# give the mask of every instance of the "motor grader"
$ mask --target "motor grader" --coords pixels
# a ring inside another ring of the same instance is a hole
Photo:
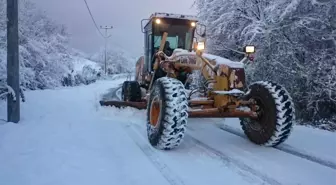
[[[146,110],[147,121],[146,122],[148,139],[151,145],[159,149],[168,150],[179,146],[184,137],[188,118],[221,118],[234,117],[239,118],[243,130],[249,140],[258,145],[275,146],[285,141],[288,137],[292,129],[294,117],[294,105],[290,96],[284,87],[273,82],[261,81],[246,85],[244,66],[252,60],[252,55],[255,51],[254,46],[244,46],[244,58],[240,61],[233,61],[217,56],[205,53],[206,27],[198,22],[197,18],[193,16],[163,13],[153,13],[149,19],[142,20],[141,29],[144,34],[144,56],[140,57],[136,64],[136,73],[133,81],[124,81],[122,88],[122,101],[100,101],[101,105],[124,107],[128,106]],[[197,94],[201,87],[191,88],[190,79],[196,70],[200,73],[204,93]],[[143,25],[144,20],[148,22]]]

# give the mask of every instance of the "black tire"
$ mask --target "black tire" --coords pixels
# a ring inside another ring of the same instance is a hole
[[[284,142],[289,136],[293,128],[294,121],[295,117],[295,113],[294,104],[292,101],[292,99],[286,89],[276,83],[260,81],[252,84],[249,88],[249,92],[246,97],[247,99],[251,99],[255,100],[260,108],[259,111],[260,115],[258,119],[254,120],[249,118],[241,118],[241,125],[244,132],[248,139],[254,143],[260,145],[269,146],[273,147],[278,145]]]
[[[141,91],[139,83],[136,81],[126,81],[123,83],[122,90],[122,97],[123,101],[132,101],[136,102],[141,101]]]
[[[181,82],[173,78],[163,77],[156,80],[152,89],[150,95],[147,105],[147,131],[148,139],[151,145],[159,149],[165,150],[169,150],[174,148],[180,145],[184,137],[187,122],[188,114],[188,103],[186,94],[184,86]],[[156,114],[154,112],[160,110]]]

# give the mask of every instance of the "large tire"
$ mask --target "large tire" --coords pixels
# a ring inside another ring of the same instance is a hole
[[[122,90],[122,97],[123,101],[130,101],[137,102],[141,101],[141,90],[138,82],[136,81],[126,81],[123,83]]]
[[[156,80],[152,89],[150,95],[147,106],[147,131],[148,139],[151,145],[159,149],[165,150],[169,150],[179,146],[183,139],[185,133],[188,115],[188,103],[186,94],[184,86],[181,82],[173,78],[163,77]]]
[[[246,97],[248,99],[252,99],[256,101],[259,108],[258,112],[260,113],[257,120],[255,120],[248,118],[241,118],[241,125],[244,132],[248,139],[254,143],[260,145],[269,146],[273,147],[278,145],[284,142],[289,136],[293,128],[293,122],[295,118],[295,113],[294,104],[292,101],[292,99],[286,89],[276,83],[260,81],[252,84],[249,88],[249,92]]]

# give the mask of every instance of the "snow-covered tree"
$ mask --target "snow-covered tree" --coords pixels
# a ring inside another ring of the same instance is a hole
[[[291,92],[297,107],[297,114],[299,118],[305,121],[324,119],[334,120],[336,123],[336,92],[335,88],[336,44],[336,1],[332,0],[325,0],[323,1],[315,0],[203,0],[196,0],[199,12],[199,17],[203,23],[207,25],[207,46],[208,52],[222,56],[237,61],[243,56],[235,51],[241,51],[245,45],[252,44],[256,46],[257,52],[255,58],[255,62],[247,68],[248,78],[249,82],[259,80],[272,80],[284,85]]]

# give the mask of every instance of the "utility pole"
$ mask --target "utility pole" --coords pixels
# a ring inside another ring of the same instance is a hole
[[[113,26],[111,26],[107,27],[109,26],[102,27],[104,26],[100,26],[101,29],[105,29],[105,38],[104,36],[105,42],[105,76],[107,73],[107,39],[110,37],[112,36],[107,34],[108,29],[113,29]]]
[[[12,88],[15,92],[15,96],[11,93],[8,94],[7,99],[7,114],[8,122],[12,122],[17,123],[20,121],[20,94],[19,71],[19,57],[18,34],[18,0],[7,0],[7,82],[8,86]]]

